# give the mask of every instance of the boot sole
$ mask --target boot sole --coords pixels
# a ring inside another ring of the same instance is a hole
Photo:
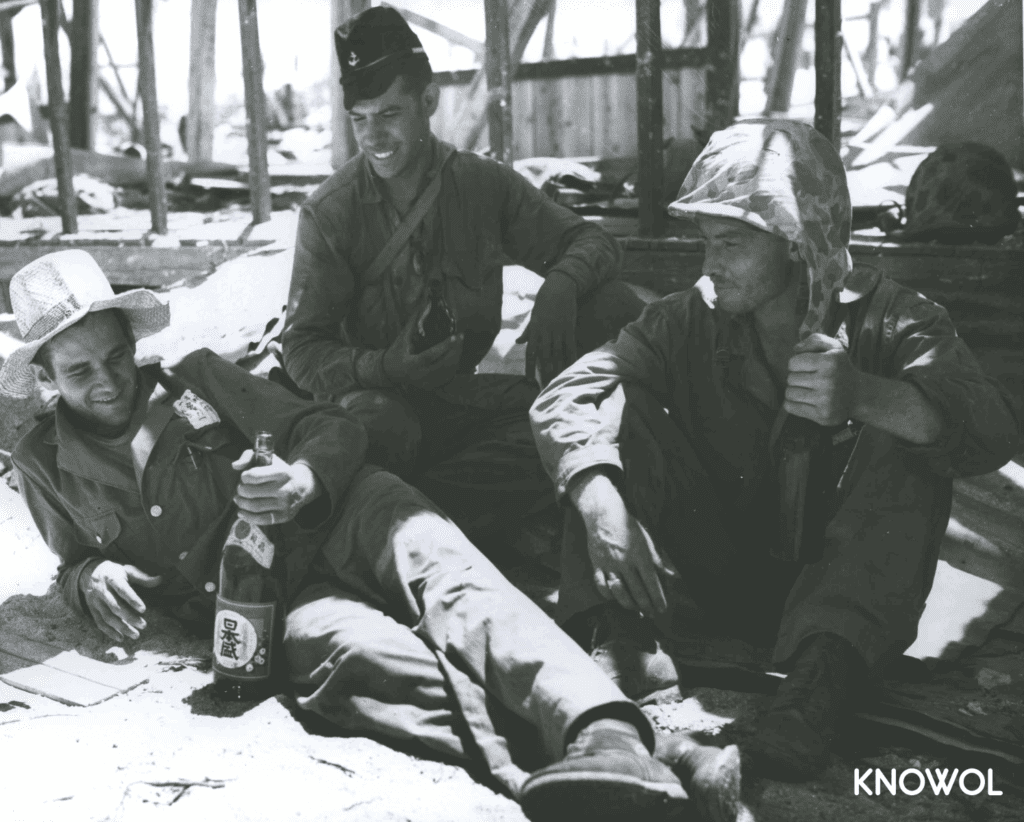
[[[528,781],[521,796],[521,803],[524,813],[531,822],[561,822],[599,820],[603,822],[631,822],[638,819],[655,821],[667,819],[688,797],[680,785],[669,783],[652,783],[626,776],[612,776],[606,772],[590,773],[584,771],[541,775]]]

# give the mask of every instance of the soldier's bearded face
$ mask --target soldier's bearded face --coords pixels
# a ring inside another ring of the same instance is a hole
[[[740,314],[751,312],[781,295],[790,284],[793,268],[789,241],[735,219],[700,216],[696,221],[705,241],[705,258],[702,273],[711,279],[716,293],[716,307],[729,313]]]

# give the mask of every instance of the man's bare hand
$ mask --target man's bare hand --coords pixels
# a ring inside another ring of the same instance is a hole
[[[133,584],[149,588],[155,587],[162,582],[162,577],[149,575],[132,565],[124,565],[105,559],[95,566],[89,574],[83,574],[79,579],[79,586],[89,612],[98,628],[107,636],[115,641],[132,640],[138,639],[146,624],[142,616],[146,609],[146,605],[133,589]]]
[[[667,604],[661,576],[676,576],[676,571],[659,554],[650,536],[638,520],[630,514],[618,490],[609,477],[599,471],[584,476],[570,487],[569,492],[583,519],[587,533],[588,552],[593,566],[595,586],[605,599],[613,599],[623,607],[652,615],[665,611]]]
[[[813,421],[824,427],[843,424],[853,417],[853,410],[857,400],[859,374],[839,341],[822,334],[812,334],[795,346],[790,361],[784,405],[787,412]]]
[[[461,333],[452,336],[434,346],[419,353],[413,353],[413,342],[418,324],[429,309],[429,305],[412,317],[383,355],[383,366],[385,374],[396,386],[414,386],[427,390],[437,388],[449,382],[455,375],[462,353],[463,337]]]
[[[253,457],[253,450],[246,450],[232,465],[233,469],[242,471],[234,500],[241,518],[252,524],[260,526],[279,524],[290,521],[303,507],[316,499],[323,491],[320,481],[307,463],[300,460],[293,464],[289,464],[275,454],[271,465],[250,467]]]
[[[538,292],[528,325],[516,343],[526,342],[525,366],[527,378],[534,378],[535,371],[539,371],[541,388],[577,359],[576,333],[577,311],[576,284],[568,277],[556,272],[545,279]]]

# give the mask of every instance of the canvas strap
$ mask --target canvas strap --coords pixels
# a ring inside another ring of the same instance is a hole
[[[453,153],[445,160],[438,172],[422,193],[378,254],[374,259],[363,276],[365,282],[374,282],[390,266],[439,196],[443,171]]]

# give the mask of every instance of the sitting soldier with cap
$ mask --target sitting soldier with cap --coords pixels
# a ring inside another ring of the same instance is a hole
[[[319,400],[339,403],[367,426],[370,459],[408,479],[448,513],[485,550],[514,538],[526,514],[554,510],[554,496],[531,435],[527,412],[536,394],[535,374],[544,383],[577,358],[577,351],[596,347],[641,313],[643,303],[625,283],[614,280],[621,256],[617,242],[600,228],[556,204],[509,167],[441,142],[430,132],[440,93],[420,41],[396,9],[377,5],[350,19],[334,32],[345,104],[360,151],[310,197],[301,210],[283,345],[284,366],[292,380]],[[502,325],[503,265],[514,262],[544,276],[526,331],[526,375],[474,374]],[[415,336],[432,288],[441,292],[455,320],[450,335],[416,354]]]
[[[60,395],[55,410],[19,441],[13,455],[21,491],[45,541],[60,559],[57,579],[67,604],[115,641],[135,640],[146,627],[146,600],[193,621],[212,620],[221,549],[236,515],[265,529],[283,557],[282,580],[286,604],[284,644],[288,675],[302,710],[315,712],[346,731],[420,742],[436,753],[462,761],[480,760],[534,819],[564,819],[567,808],[587,819],[631,819],[648,809],[653,819],[673,812],[687,794],[716,819],[734,818],[740,780],[737,749],[703,747],[680,735],[658,739],[660,761],[651,756],[656,738],[646,717],[538,607],[510,584],[433,504],[394,475],[364,463],[367,436],[359,422],[335,403],[310,403],[204,350],[193,352],[171,371],[135,363],[136,340],[169,326],[169,309],[147,290],[115,294],[94,259],[82,250],[67,250],[43,256],[17,273],[10,284],[11,302],[24,343],[2,364],[0,392],[22,398],[32,393],[35,376]],[[550,764],[528,777],[513,760],[508,740],[494,725],[525,731]],[[252,442],[260,430],[269,430],[278,446],[271,466],[249,468]]]

